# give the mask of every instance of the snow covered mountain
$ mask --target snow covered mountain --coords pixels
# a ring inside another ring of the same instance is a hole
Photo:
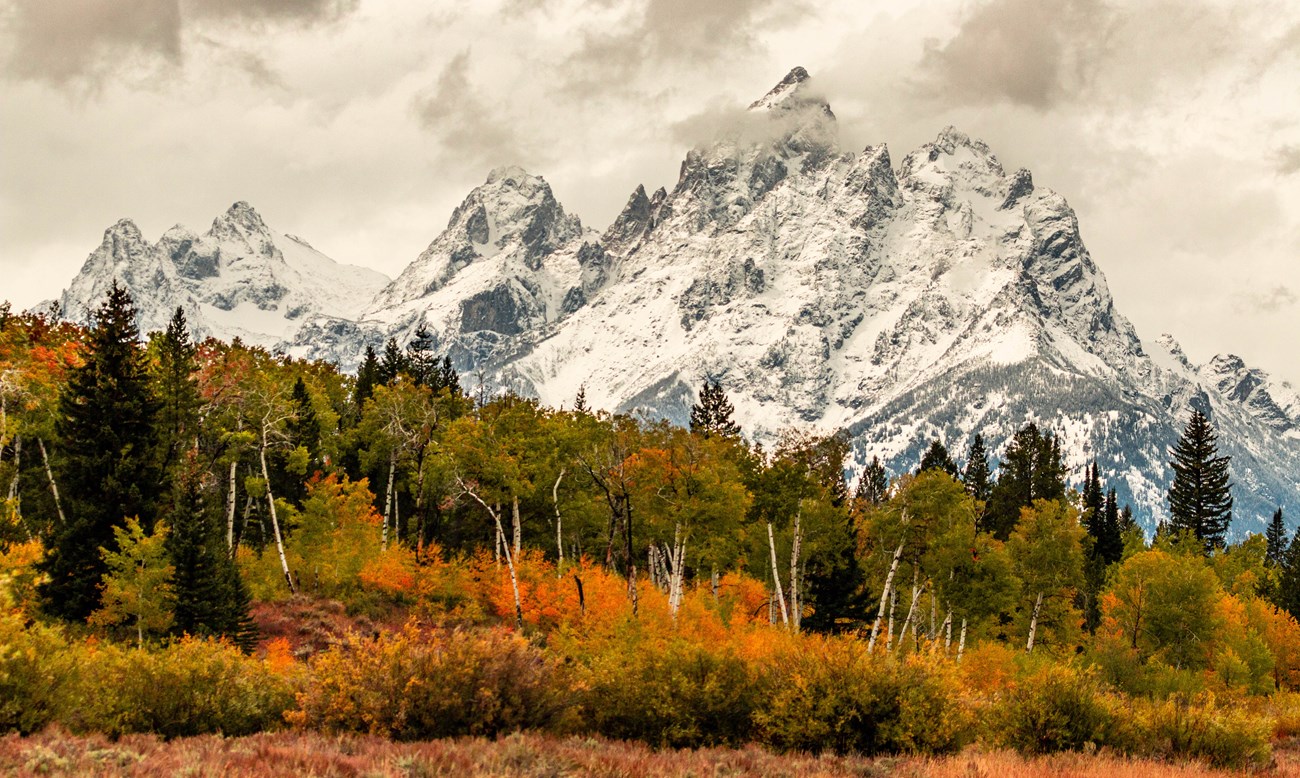
[[[1165,515],[1169,452],[1192,407],[1209,413],[1233,462],[1238,533],[1257,530],[1279,504],[1293,520],[1300,508],[1300,402],[1292,388],[1228,355],[1193,366],[1170,336],[1145,341],[1115,306],[1103,275],[1083,243],[1077,218],[1063,197],[1035,183],[1027,170],[1007,172],[987,146],[951,127],[895,164],[883,143],[855,153],[840,148],[834,114],[805,70],[798,67],[751,107],[735,131],[687,154],[672,190],[635,188],[614,224],[597,234],[564,210],[544,179],[514,167],[497,169],[455,209],[447,226],[400,276],[356,308],[316,306],[321,315],[277,332],[288,350],[354,364],[364,347],[392,336],[404,342],[422,325],[469,378],[568,405],[582,386],[592,406],[684,421],[704,377],[721,380],[748,435],[769,442],[790,426],[849,431],[856,468],[878,455],[895,473],[913,469],[931,438],[941,436],[960,462],[975,431],[982,433],[996,457],[1013,432],[1031,418],[1059,433],[1076,481],[1092,458],[1149,528]],[[117,262],[142,289],[192,290],[209,248],[192,260],[176,260],[167,236],[152,250],[119,224],[86,264]],[[226,281],[193,294],[237,321],[236,305],[215,306]]]
[[[106,230],[102,244],[92,253],[59,300],[63,313],[74,320],[87,321],[115,279],[130,291],[137,305],[141,333],[164,329],[178,305],[183,307],[196,337],[240,338],[254,345],[285,348],[301,330],[318,331],[352,321],[389,278],[372,270],[336,263],[301,239],[273,231],[247,202],[237,202],[215,220],[202,236],[180,224],[166,231],[156,243],[149,243],[130,219],[124,219]]]

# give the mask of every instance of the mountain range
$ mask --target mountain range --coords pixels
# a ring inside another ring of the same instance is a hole
[[[129,219],[113,225],[59,300],[65,316],[84,319],[114,278],[128,287],[140,306],[141,330],[161,329],[177,305],[184,306],[197,336],[228,337],[354,368],[366,346],[406,340],[424,326],[470,382],[532,395],[553,406],[570,405],[582,387],[591,406],[684,422],[704,378],[721,381],[748,436],[766,444],[791,427],[848,431],[855,470],[876,455],[896,474],[914,468],[929,440],[940,436],[960,462],[974,433],[981,432],[996,455],[1015,430],[1031,419],[1059,434],[1074,479],[1092,459],[1148,529],[1167,514],[1168,453],[1192,407],[1209,415],[1232,462],[1236,502],[1234,535],[1259,530],[1278,505],[1300,511],[1300,398],[1292,387],[1228,354],[1195,366],[1171,336],[1143,338],[1115,306],[1103,274],[1085,247],[1076,215],[1062,196],[1034,182],[1028,170],[1005,171],[987,145],[951,127],[895,163],[883,143],[853,152],[840,148],[835,116],[806,71],[798,67],[752,106],[735,131],[688,152],[672,190],[635,188],[615,222],[597,233],[563,208],[544,179],[514,166],[497,168],[455,208],[447,225],[396,279],[328,259],[297,237],[274,232],[247,203],[236,203],[201,235],[178,225],[150,244]]]

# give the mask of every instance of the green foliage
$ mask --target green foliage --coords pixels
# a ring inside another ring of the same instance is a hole
[[[1036,500],[1061,500],[1066,496],[1065,474],[1058,437],[1049,433],[1041,433],[1035,423],[1031,422],[1016,433],[1008,444],[1003,461],[998,466],[998,481],[991,491],[985,514],[985,529],[991,531],[998,539],[1005,540],[1010,537],[1021,517],[1020,509],[1032,506]]]
[[[1193,699],[1175,696],[1162,701],[1138,703],[1125,744],[1122,739],[1117,745],[1137,754],[1170,758],[1203,760],[1216,767],[1232,769],[1258,769],[1268,765],[1271,755],[1271,727],[1268,719],[1252,712],[1218,704],[1213,697],[1208,695]]]
[[[992,477],[987,458],[987,453],[982,435],[977,432],[971,442],[962,476],[962,481],[969,494],[981,503],[987,503],[990,498],[992,486]]]
[[[175,571],[166,551],[168,529],[165,523],[159,523],[152,534],[146,534],[136,519],[128,518],[125,527],[113,527],[116,550],[102,549],[108,571],[104,579],[102,606],[90,616],[90,624],[102,626],[128,624],[134,628],[138,643],[142,644],[145,636],[163,633],[171,627],[174,619],[175,593],[172,583]]]
[[[1108,631],[1136,651],[1143,660],[1154,657],[1174,667],[1197,669],[1206,667],[1210,660],[1209,642],[1217,623],[1215,604],[1220,592],[1219,581],[1204,560],[1198,556],[1171,554],[1162,550],[1152,550],[1132,556],[1119,567],[1107,588],[1102,607]]]
[[[691,407],[689,427],[692,432],[706,437],[713,436],[728,438],[736,438],[740,436],[740,426],[733,420],[734,409],[718,381],[713,379],[707,379],[701,389],[698,402]]]
[[[863,643],[845,643],[817,644],[781,656],[766,680],[770,693],[754,717],[764,742],[781,751],[795,751],[874,754],[885,753],[943,753],[957,750],[973,737],[972,722],[958,698],[959,692],[951,667],[917,656],[901,659],[868,656]]]
[[[64,636],[58,629],[40,624],[26,625],[24,617],[10,608],[8,581],[0,581],[0,660],[0,732],[16,731],[26,735],[40,730],[60,716],[69,686],[76,681],[77,663],[70,653]]]
[[[1035,644],[1044,643],[1067,648],[1077,639],[1081,617],[1075,606],[1076,596],[1084,582],[1083,530],[1077,509],[1068,502],[1053,500],[1036,500],[1032,507],[1022,508],[1021,519],[1007,545],[1017,576],[1022,584],[1018,624],[1021,635],[1030,635]]]
[[[1190,531],[1204,546],[1207,551],[1222,546],[1232,518],[1233,502],[1229,472],[1229,456],[1218,456],[1217,435],[1206,417],[1198,410],[1193,410],[1186,429],[1171,453],[1174,479],[1168,493],[1172,531]]]
[[[572,699],[555,662],[517,636],[502,630],[423,632],[410,625],[399,633],[384,633],[373,638],[354,635],[343,644],[317,656],[312,663],[313,681],[298,694],[298,710],[289,717],[297,724],[336,732],[361,731],[407,741],[466,735],[492,736],[517,730],[566,728]]]
[[[955,479],[958,475],[958,469],[941,440],[936,437],[923,454],[918,467],[918,473],[936,469],[946,473]]]
[[[990,734],[999,744],[1027,754],[1040,754],[1083,749],[1087,743],[1104,744],[1116,714],[1105,695],[1105,689],[1094,673],[1068,664],[1044,664],[1031,671],[1017,683],[1012,692],[998,702],[989,718]]]

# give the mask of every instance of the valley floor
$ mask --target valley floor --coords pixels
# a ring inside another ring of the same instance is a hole
[[[657,751],[642,745],[596,739],[517,735],[495,740],[474,738],[398,744],[381,738],[356,736],[334,737],[311,733],[278,733],[226,739],[212,735],[165,741],[149,735],[126,736],[115,742],[99,736],[74,736],[55,729],[29,738],[12,735],[0,738],[0,774],[22,776],[251,776],[509,776],[517,778],[572,776],[628,777],[639,776],[746,776],[950,778],[1036,778],[1043,775],[1076,778],[1189,778],[1193,776],[1300,776],[1300,740],[1275,744],[1273,766],[1261,772],[1243,773],[1214,770],[1199,765],[1125,759],[1107,755],[1068,754],[1037,758],[1022,757],[1010,752],[984,752],[973,748],[949,757],[874,758],[792,755],[775,755],[758,748]]]

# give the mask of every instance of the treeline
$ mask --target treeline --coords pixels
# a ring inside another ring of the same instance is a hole
[[[757,702],[729,726],[786,729],[772,744],[807,749],[816,737],[771,717],[810,705],[869,663],[926,659],[940,673],[995,657],[1004,682],[988,699],[1043,681],[1046,695],[1086,695],[1096,720],[1117,721],[1124,699],[1193,699],[1198,694],[1267,695],[1300,685],[1300,540],[1288,536],[1280,508],[1265,535],[1225,544],[1232,512],[1227,458],[1219,456],[1208,420],[1196,413],[1172,455],[1171,520],[1150,543],[1092,464],[1080,493],[1068,486],[1058,438],[1032,423],[1017,432],[995,465],[977,434],[960,466],[936,440],[912,473],[891,479],[875,459],[852,488],[845,478],[846,439],[790,432],[768,450],[745,443],[722,386],[706,381],[687,428],[588,409],[582,391],[567,411],[511,395],[470,397],[427,333],[367,354],[357,375],[235,343],[191,343],[182,312],[141,346],[130,297],[114,286],[89,329],[31,314],[0,316],[0,482],[6,496],[0,530],[0,568],[13,612],[60,622],[58,642],[92,632],[185,655],[180,636],[223,638],[248,652],[258,644],[249,604],[306,595],[342,600],[354,614],[414,616],[423,623],[475,628],[503,621],[593,674],[575,688],[599,688],[612,700],[637,676],[649,685],[684,661],[707,687],[739,673]],[[314,665],[299,720],[331,728],[330,675],[367,660],[407,681],[430,669],[403,664],[420,631],[385,638],[393,653],[366,659],[360,643]],[[584,725],[593,731],[643,738],[657,726],[645,698],[628,699],[620,718]],[[816,675],[795,656],[829,650],[843,672],[795,700],[771,691]],[[751,663],[772,655],[754,647],[778,638],[789,647],[792,675],[767,678]],[[856,706],[930,682],[891,664],[896,691],[849,684]],[[709,711],[713,693],[685,687],[681,692]],[[851,751],[868,734],[840,734]],[[731,657],[699,653],[710,640]],[[365,714],[373,722],[395,713],[386,708]],[[799,635],[838,634],[823,644]],[[714,733],[724,722],[691,724]],[[381,694],[368,705],[398,704]]]

